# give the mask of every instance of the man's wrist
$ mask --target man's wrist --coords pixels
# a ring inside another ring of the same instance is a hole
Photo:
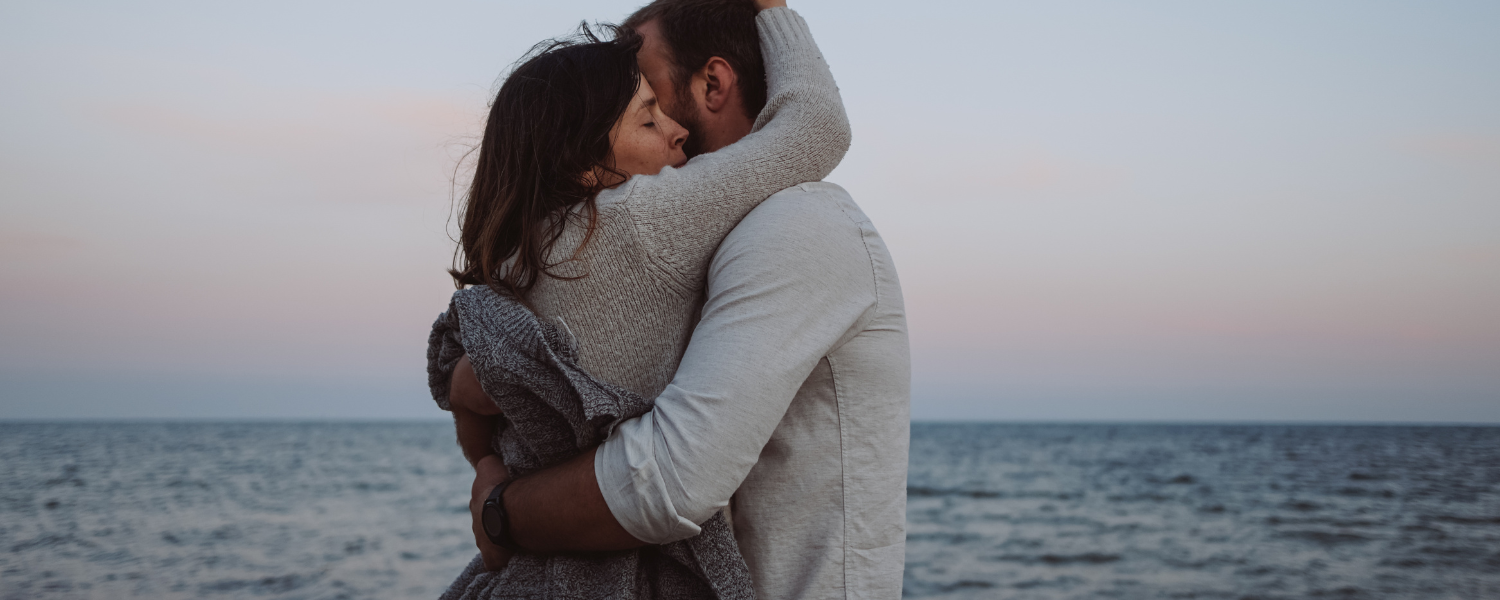
[[[509,513],[506,509],[504,494],[514,479],[507,479],[494,486],[487,496],[482,513],[482,528],[492,543],[513,553],[520,553],[526,551],[516,543],[514,539]]]

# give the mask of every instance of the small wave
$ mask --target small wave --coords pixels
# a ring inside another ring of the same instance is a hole
[[[909,497],[934,497],[957,496],[976,498],[998,498],[1003,496],[998,492],[983,490],[970,490],[948,489],[921,487],[908,487],[907,492]]]
[[[992,582],[975,579],[966,579],[948,583],[927,582],[908,578],[906,582],[904,596],[925,597],[923,596],[945,594],[967,590],[977,590],[995,588],[996,584]]]
[[[1309,593],[1313,597],[1337,597],[1341,598],[1360,597],[1365,593],[1360,588],[1352,586],[1345,586],[1334,589],[1321,589],[1313,590]]]
[[[1323,508],[1321,505],[1311,502],[1310,501],[1298,501],[1289,501],[1281,506],[1285,508],[1302,512],[1308,512],[1321,510]]]
[[[1403,559],[1383,559],[1379,564],[1383,566],[1394,566],[1404,568],[1422,568],[1428,566],[1428,562],[1420,559],[1412,558],[1405,558]]]
[[[1163,502],[1173,500],[1173,497],[1154,493],[1143,493],[1145,494],[1114,495],[1108,496],[1107,500],[1111,502],[1141,502],[1145,501],[1154,502]]]
[[[1441,556],[1468,556],[1475,553],[1474,549],[1465,547],[1447,546],[1426,546],[1419,549],[1418,552],[1425,554]]]
[[[1036,555],[1021,555],[1015,554],[984,557],[984,560],[999,562],[1012,562],[1026,564],[1042,564],[1056,566],[1090,564],[1104,564],[1116,562],[1122,560],[1122,556],[1117,554],[1097,553],[1087,553],[1067,555],[1049,554]]]
[[[1047,587],[1066,587],[1076,585],[1086,581],[1078,577],[1064,576],[1053,579],[1036,579],[1019,582],[1011,586],[1017,589],[1031,589]]]
[[[1374,497],[1393,498],[1396,494],[1390,490],[1373,490],[1364,488],[1352,487],[1344,487],[1335,491],[1340,495],[1354,497]]]
[[[908,533],[906,537],[907,542],[920,541],[933,541],[942,542],[950,544],[960,544],[983,540],[981,536],[973,534],[931,532],[933,533]]]
[[[1350,520],[1333,520],[1327,521],[1328,525],[1341,528],[1362,527],[1382,527],[1388,524],[1384,522],[1371,520],[1352,519]]]
[[[71,545],[80,546],[86,548],[98,548],[97,544],[70,534],[45,534],[35,538],[17,543],[10,548],[11,552],[15,553],[38,548],[53,548]]]
[[[940,488],[913,486],[907,488],[908,497],[964,497],[982,499],[1015,498],[1038,499],[1073,500],[1081,498],[1083,493],[1035,491],[1002,492],[990,490],[975,490]]]
[[[1334,545],[1371,542],[1371,538],[1358,534],[1346,532],[1331,532],[1312,530],[1278,532],[1277,537],[1302,540],[1325,545]]]
[[[1500,517],[1471,517],[1452,515],[1437,515],[1425,517],[1431,520],[1448,523],[1467,525],[1500,525]]]
[[[258,594],[284,594],[315,583],[322,578],[322,574],[306,575],[292,574],[283,576],[267,577],[256,579],[225,579],[202,584],[199,588],[201,593],[216,593],[235,592],[243,590]]]

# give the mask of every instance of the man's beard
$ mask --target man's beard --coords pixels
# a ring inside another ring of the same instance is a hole
[[[690,88],[677,90],[676,111],[680,115],[669,115],[688,131],[688,136],[682,148],[688,160],[708,151],[705,149],[706,141],[702,133],[703,127],[697,116],[699,112],[696,100],[691,94]]]

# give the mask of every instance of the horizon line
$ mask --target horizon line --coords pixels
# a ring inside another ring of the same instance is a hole
[[[911,425],[1091,425],[1108,426],[1115,425],[1138,426],[1366,426],[1370,427],[1393,426],[1426,427],[1500,427],[1500,421],[1408,421],[1386,420],[1276,420],[1272,419],[1220,420],[1173,420],[1151,419],[1134,420],[1004,419],[912,419]],[[16,418],[0,418],[0,425],[49,424],[241,424],[249,425],[262,424],[426,424],[451,423],[451,419],[435,418],[357,418],[256,417],[252,418],[149,417],[93,418],[20,417]]]

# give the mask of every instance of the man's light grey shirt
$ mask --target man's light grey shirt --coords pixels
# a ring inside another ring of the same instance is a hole
[[[720,245],[710,267],[703,313],[673,381],[658,398],[652,412],[620,424],[596,454],[595,470],[606,502],[625,530],[644,542],[665,543],[696,535],[699,524],[730,503],[736,537],[749,565],[758,597],[764,600],[842,598],[900,598],[904,561],[906,480],[909,438],[909,350],[903,300],[893,263],[880,235],[847,193],[837,185],[817,181],[777,193],[746,216]]]

